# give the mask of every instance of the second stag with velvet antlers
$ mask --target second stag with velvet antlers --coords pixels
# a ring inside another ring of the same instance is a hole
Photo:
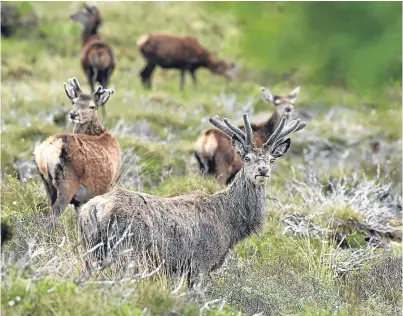
[[[200,170],[203,174],[206,173],[215,176],[218,182],[223,185],[229,184],[233,179],[236,174],[242,167],[243,163],[235,152],[232,147],[230,138],[224,133],[218,129],[210,129],[202,133],[200,138],[196,141],[194,148],[194,154],[199,164]],[[263,97],[265,101],[274,105],[276,109],[267,121],[260,123],[252,123],[251,126],[254,133],[254,142],[256,147],[260,147],[267,141],[279,124],[282,117],[290,119],[293,113],[295,105],[295,101],[299,92],[300,88],[298,87],[287,95],[282,96],[271,94],[266,88],[261,88]],[[243,126],[238,127],[243,130]]]
[[[106,104],[114,90],[110,89],[104,89],[100,86],[92,95],[83,93],[76,78],[71,78],[68,84],[64,85],[65,91],[73,105],[73,109],[70,113],[70,119],[75,123],[74,134],[61,134],[50,137],[36,147],[34,152],[35,160],[49,198],[54,216],[59,216],[69,204],[73,204],[77,207],[91,198],[108,192],[118,175],[120,165],[121,153],[118,141],[100,124],[97,114],[97,110]]]
[[[79,210],[78,220],[84,243],[87,249],[92,249],[94,258],[87,258],[88,267],[93,259],[102,260],[115,258],[120,253],[125,253],[131,258],[152,269],[160,264],[168,275],[187,275],[189,284],[197,275],[215,270],[222,265],[228,252],[240,241],[262,229],[266,215],[266,186],[274,161],[285,154],[291,145],[288,135],[304,128],[306,124],[299,119],[292,121],[287,125],[285,117],[266,143],[260,149],[253,144],[253,131],[246,114],[243,115],[245,131],[240,130],[226,119],[222,120],[217,117],[210,118],[210,122],[232,139],[233,147],[244,164],[230,186],[212,195],[204,194],[189,194],[168,198],[117,188],[106,194],[93,198]]]

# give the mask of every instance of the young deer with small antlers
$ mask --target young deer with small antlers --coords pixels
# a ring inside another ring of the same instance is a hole
[[[97,80],[103,88],[107,88],[111,76],[116,66],[116,62],[114,54],[111,48],[102,38],[98,33],[98,28],[102,22],[99,9],[94,5],[85,5],[85,8],[71,15],[71,19],[83,25],[84,29],[82,33],[83,50],[82,51],[81,65],[83,70],[87,77],[92,93],[94,92],[94,85]],[[103,107],[103,115],[105,115],[105,110]]]
[[[34,154],[37,165],[51,204],[54,215],[59,216],[70,203],[76,207],[93,197],[108,192],[112,184],[117,177],[120,166],[121,153],[118,141],[108,133],[98,120],[97,109],[104,107],[114,90],[100,87],[91,95],[83,93],[75,77],[69,80],[70,85],[64,84],[65,92],[72,102],[74,107],[70,114],[70,118],[75,124],[74,134],[62,134],[50,137],[35,148]]]
[[[242,168],[243,164],[235,152],[232,147],[230,138],[218,129],[210,129],[202,133],[204,134],[195,142],[194,153],[199,164],[200,170],[203,174],[206,173],[215,176],[220,184],[227,185],[232,181],[236,173]],[[298,87],[286,96],[273,95],[266,89],[261,87],[264,100],[275,106],[275,111],[266,122],[255,124],[250,124],[254,133],[254,142],[256,147],[261,147],[273,133],[278,126],[283,116],[289,119],[292,115],[295,105],[295,101],[300,89]],[[243,130],[243,126],[238,127]]]
[[[259,149],[253,143],[253,130],[246,114],[243,115],[245,131],[240,130],[226,119],[222,120],[217,117],[210,118],[210,122],[231,138],[234,149],[244,164],[230,186],[212,195],[204,194],[189,194],[167,198],[117,188],[104,195],[93,198],[79,210],[78,220],[84,244],[88,249],[93,249],[96,261],[111,258],[122,250],[123,244],[131,249],[129,254],[134,258],[147,258],[147,265],[162,265],[165,272],[171,275],[180,274],[187,275],[189,285],[193,277],[201,273],[207,273],[220,267],[223,263],[228,252],[239,242],[262,229],[266,213],[266,184],[271,172],[274,161],[284,155],[291,145],[288,135],[304,128],[306,124],[299,119],[292,121],[285,127],[286,119],[282,119],[278,127],[266,143]],[[91,261],[87,257],[87,263]]]

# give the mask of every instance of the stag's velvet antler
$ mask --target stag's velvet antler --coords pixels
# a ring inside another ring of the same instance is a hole
[[[98,87],[93,94],[96,102],[97,106],[103,106],[108,100],[110,96],[111,95],[115,93],[115,90],[113,89],[105,89],[101,86],[98,86]]]
[[[78,97],[83,93],[80,87],[78,80],[75,77],[68,79],[69,86],[67,83],[64,83],[64,88],[67,95],[72,101]]]
[[[253,133],[252,128],[246,113],[243,114],[245,132],[241,130],[230,122],[228,119],[221,120],[218,116],[211,117],[210,122],[232,139],[233,144],[241,159],[254,148],[253,137]],[[284,141],[287,136],[292,133],[301,130],[306,126],[306,122],[302,122],[300,118],[293,120],[286,125],[286,118],[283,116],[278,126],[269,139],[263,146],[265,148],[275,148],[279,144]]]
[[[218,116],[211,117],[210,121],[213,125],[219,129],[232,139],[233,144],[241,158],[242,158],[253,149],[254,144],[253,143],[253,133],[252,128],[246,113],[244,113],[243,116],[245,132],[241,130],[230,122],[228,119],[221,120]]]
[[[301,119],[299,118],[290,122],[285,126],[286,120],[285,116],[284,118],[283,116],[278,127],[277,128],[268,140],[264,145],[264,147],[274,147],[278,144],[282,142],[288,135],[294,132],[301,130],[306,126],[306,122],[301,121]]]
[[[75,77],[68,79],[69,86],[67,83],[64,83],[64,88],[67,95],[74,104],[73,100],[77,98],[83,94],[80,85],[78,81]],[[104,105],[108,100],[110,96],[111,95],[115,93],[115,89],[105,89],[101,86],[98,86],[98,87],[93,94],[94,100],[97,106],[100,107]]]

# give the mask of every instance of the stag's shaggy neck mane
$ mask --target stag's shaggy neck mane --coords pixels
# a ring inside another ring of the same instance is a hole
[[[257,187],[246,179],[244,168],[242,168],[237,174],[231,185],[225,189],[216,193],[211,197],[218,199],[216,205],[223,210],[221,216],[226,217],[232,227],[228,230],[232,235],[233,244],[261,230],[263,226],[266,212],[266,183]]]
[[[99,136],[106,132],[106,128],[103,127],[100,123],[97,117],[96,119],[90,122],[83,124],[76,124],[74,128],[74,133],[79,134],[84,134],[94,136]]]

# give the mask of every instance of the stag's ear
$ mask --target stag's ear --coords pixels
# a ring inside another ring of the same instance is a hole
[[[300,87],[297,87],[297,88],[293,90],[293,91],[289,93],[288,97],[290,98],[292,102],[294,102],[296,98],[299,93],[300,89]]]
[[[264,99],[266,102],[274,104],[274,96],[269,92],[270,91],[263,87],[261,88],[262,94],[262,95]]]
[[[273,149],[271,152],[271,156],[272,156],[275,158],[279,158],[283,156],[288,150],[291,144],[290,137],[283,142],[277,145]]]
[[[73,99],[74,99],[80,96],[82,93],[78,80],[74,77],[73,78],[69,78],[68,81],[69,85],[68,86],[65,82],[64,84],[64,88],[67,95],[74,104]]]

